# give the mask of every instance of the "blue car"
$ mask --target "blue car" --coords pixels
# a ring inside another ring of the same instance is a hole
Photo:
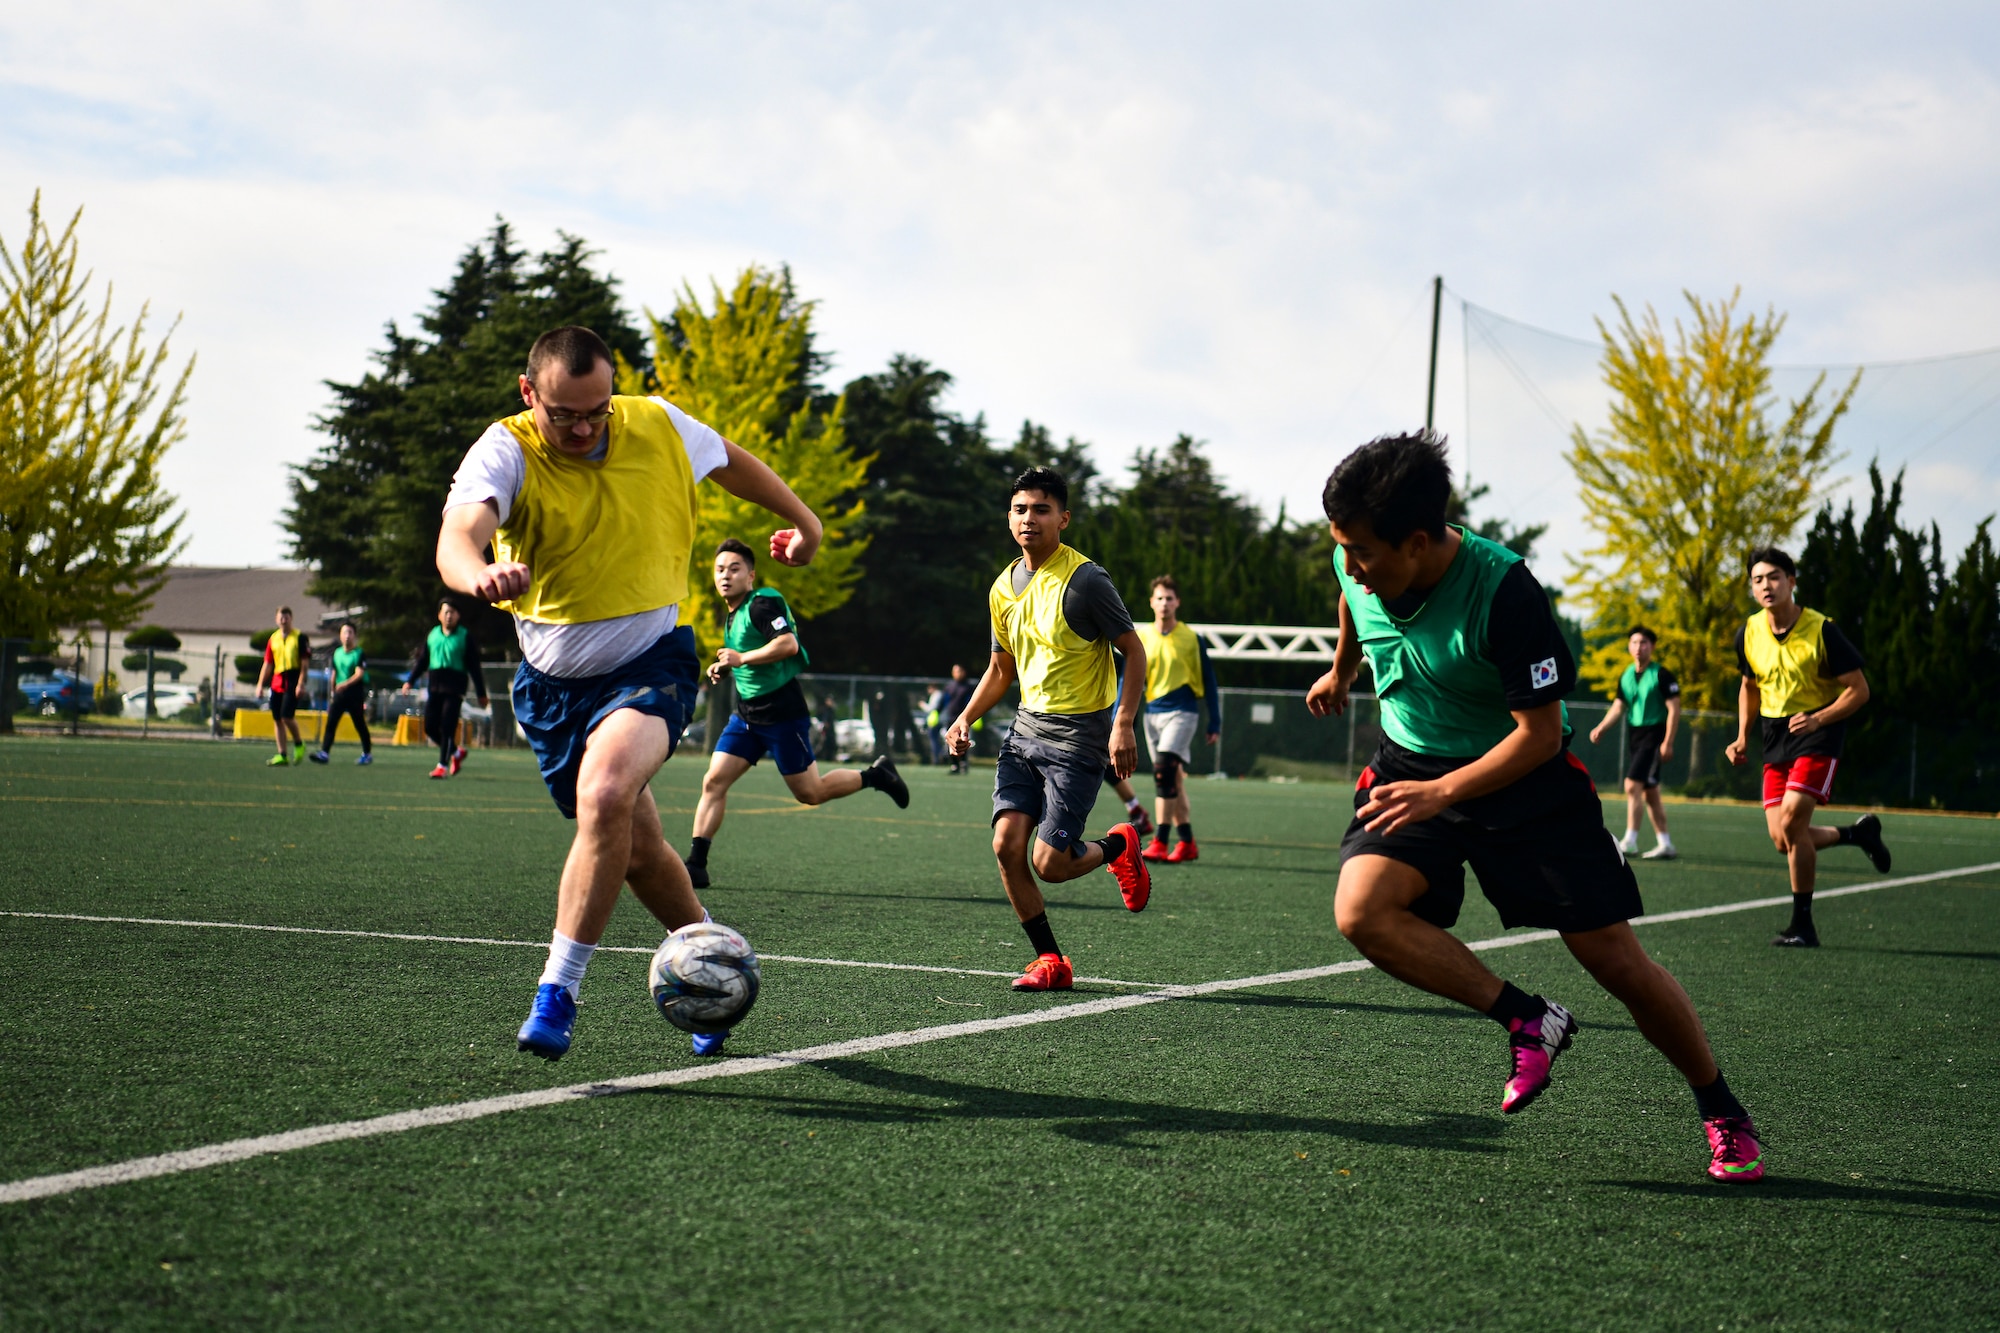
[[[89,681],[69,671],[58,669],[51,671],[37,671],[18,677],[15,687],[27,698],[29,709],[47,716],[62,714],[87,712],[92,710],[92,688]]]

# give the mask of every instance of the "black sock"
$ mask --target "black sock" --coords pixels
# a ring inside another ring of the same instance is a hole
[[[691,841],[689,853],[684,862],[690,865],[705,865],[712,839],[701,837],[693,837]]]
[[[1095,841],[1094,845],[1103,850],[1105,863],[1108,863],[1124,853],[1126,846],[1125,837],[1121,834],[1113,833]]]
[[[1747,1117],[1747,1112],[1735,1096],[1718,1070],[1717,1076],[1713,1082],[1704,1087],[1691,1087],[1700,1115],[1705,1119],[1728,1116]]]
[[[1856,829],[1853,824],[1841,826],[1836,826],[1835,831],[1837,835],[1836,845],[1856,843]]]
[[[1191,824],[1183,823],[1176,826],[1176,830],[1179,840],[1184,843],[1191,843],[1195,841]]]
[[[1792,894],[1792,917],[1787,933],[1811,932],[1813,928],[1811,910],[1812,890]]]
[[[863,788],[872,789],[879,789],[883,771],[871,767],[860,769],[860,783]]]
[[[1038,954],[1060,954],[1045,910],[1033,918],[1022,922],[1022,926],[1031,944]]]
[[[1542,1017],[1548,1011],[1547,1003],[1541,997],[1524,992],[1510,982],[1503,981],[1502,990],[1494,1004],[1485,1011],[1488,1016],[1505,1025],[1517,1019],[1523,1022],[1532,1022]]]

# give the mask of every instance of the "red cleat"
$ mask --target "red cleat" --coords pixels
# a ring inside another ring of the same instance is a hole
[[[1175,863],[1192,862],[1198,860],[1198,847],[1192,840],[1183,840],[1175,845],[1166,859],[1170,862]]]
[[[1141,852],[1141,857],[1147,861],[1157,861],[1168,860],[1171,856],[1168,845],[1163,839],[1156,836],[1145,845]]]
[[[443,764],[436,765],[428,776],[432,779],[442,779],[449,778],[452,774],[450,770]]]
[[[455,749],[449,764],[450,775],[455,776],[460,772],[467,753],[464,748],[460,747]]]
[[[1040,955],[1028,965],[1023,974],[1012,982],[1012,988],[1019,991],[1068,990],[1072,988],[1073,972],[1070,960],[1058,954],[1046,953]]]
[[[1121,823],[1110,830],[1110,834],[1123,835],[1124,849],[1119,855],[1106,861],[1105,867],[1118,882],[1125,904],[1129,911],[1138,912],[1144,909],[1150,896],[1150,871],[1143,857],[1137,832],[1130,823]]]

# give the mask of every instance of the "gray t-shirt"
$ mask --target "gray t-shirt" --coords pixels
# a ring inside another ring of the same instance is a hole
[[[1087,561],[1073,572],[1064,590],[1063,615],[1072,631],[1090,641],[1113,641],[1134,628],[1134,621],[1109,577],[1100,565]],[[1115,707],[1088,713],[1061,715],[1018,710],[1012,732],[1060,750],[1082,754],[1098,760],[1107,760]],[[1011,570],[1013,592],[1020,595],[1032,577],[1023,559],[1017,559]],[[991,644],[991,651],[1002,651],[996,637]]]

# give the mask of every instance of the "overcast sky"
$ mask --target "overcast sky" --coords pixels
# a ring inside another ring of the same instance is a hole
[[[597,245],[636,309],[754,263],[791,264],[842,381],[907,351],[958,377],[951,405],[1010,435],[1025,416],[1091,442],[1107,468],[1184,430],[1206,440],[1229,482],[1266,505],[1311,514],[1324,473],[1355,442],[1422,420],[1431,275],[1478,304],[1532,324],[1587,337],[1613,294],[1670,308],[1683,287],[1789,313],[1781,360],[1849,363],[2000,346],[2000,11],[1981,5],[1372,6],[1105,4],[920,5],[100,4],[0,8],[0,237],[17,246],[28,197],[39,186],[52,216],[84,205],[83,254],[130,312],[142,298],[183,321],[175,346],[199,354],[186,439],[167,470],[189,513],[189,562],[279,562],[286,467],[311,455],[326,380],[361,375],[388,319],[409,320],[498,213],[538,247],[565,228]],[[1584,543],[1552,433],[1511,433],[1474,403],[1475,466],[1511,517],[1555,521],[1551,555]],[[1912,464],[1953,538],[2000,504],[1991,411]],[[1466,384],[1456,312],[1448,304],[1439,424],[1463,434]]]

